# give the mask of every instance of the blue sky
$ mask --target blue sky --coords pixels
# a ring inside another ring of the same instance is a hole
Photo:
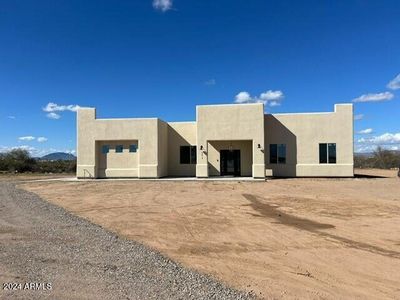
[[[75,105],[96,107],[98,117],[159,117],[167,121],[195,120],[195,105],[204,104],[265,101],[267,113],[332,111],[335,103],[354,102],[356,115],[355,132],[356,150],[369,151],[379,144],[392,149],[400,149],[400,47],[400,1],[242,1],[212,0],[192,1],[188,0],[62,1],[0,1],[0,151],[16,147],[26,147],[34,156],[54,151],[74,151],[76,144]]]

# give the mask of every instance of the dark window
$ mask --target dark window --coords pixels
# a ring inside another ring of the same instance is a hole
[[[327,163],[327,144],[319,144],[319,160],[320,164],[325,163]]]
[[[321,164],[329,163],[331,164],[335,164],[336,162],[336,144],[334,143],[321,143],[323,144],[319,144],[319,160]]]
[[[196,164],[196,146],[181,146],[180,149],[180,164]]]
[[[336,145],[335,143],[331,143],[329,144],[328,145],[328,159],[329,163],[331,163],[335,164],[336,162]]]
[[[107,154],[109,151],[109,145],[103,145],[102,148],[102,152],[103,154]]]
[[[286,144],[270,144],[270,164],[286,164]]]
[[[286,162],[286,144],[279,144],[278,147],[278,163],[281,164],[285,164]]]
[[[197,151],[196,146],[190,146],[190,158],[191,164],[196,164],[197,160],[197,153],[196,155]]]
[[[270,144],[270,164],[276,164],[277,162],[277,144]]]
[[[123,145],[116,145],[115,150],[116,153],[122,153],[123,151]]]
[[[129,146],[129,152],[137,152],[138,146],[135,144],[133,144]]]

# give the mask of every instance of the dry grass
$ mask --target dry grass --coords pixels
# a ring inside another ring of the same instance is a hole
[[[238,288],[252,290],[262,297],[270,298],[400,298],[400,181],[392,171],[368,171],[370,175],[391,176],[387,178],[326,179],[279,179],[266,182],[177,182],[165,181],[37,182],[20,184],[24,188],[34,192],[46,199],[126,237],[145,243],[187,266],[210,274]]]

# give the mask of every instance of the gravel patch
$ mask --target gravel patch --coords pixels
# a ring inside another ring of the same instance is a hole
[[[36,195],[17,188],[13,182],[0,182],[0,277],[2,285],[7,282],[22,284],[22,290],[6,291],[2,289],[0,297],[7,299],[44,299],[163,299],[247,299],[254,298],[254,294],[237,291],[208,276],[186,268],[155,251],[139,243],[121,238],[99,226],[71,214],[62,208],[46,202]],[[24,290],[25,282],[51,283],[52,290],[44,290],[42,286]]]

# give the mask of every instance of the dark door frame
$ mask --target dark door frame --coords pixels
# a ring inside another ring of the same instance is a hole
[[[241,160],[240,149],[228,150],[223,149],[225,150],[220,150],[220,175],[223,176],[228,176],[226,175],[235,176],[241,176]],[[230,161],[233,165],[233,171],[228,171],[228,161]]]

